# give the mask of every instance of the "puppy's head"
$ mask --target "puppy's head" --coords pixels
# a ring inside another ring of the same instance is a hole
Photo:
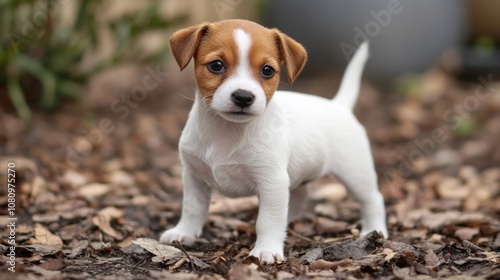
[[[280,64],[284,63],[289,81],[293,82],[300,72],[305,64],[307,57],[305,49],[298,43],[276,29],[268,29],[258,24],[244,20],[227,20],[214,23],[204,23],[175,32],[170,39],[170,43],[173,54],[181,70],[185,68],[193,56],[195,63],[195,77],[199,91],[207,105],[227,120],[235,122],[245,122],[264,112],[278,86],[279,80]]]

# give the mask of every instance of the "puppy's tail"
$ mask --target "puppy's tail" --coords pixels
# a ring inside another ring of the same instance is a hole
[[[369,42],[365,40],[360,46],[353,57],[349,63],[342,79],[340,87],[337,94],[333,100],[334,102],[339,103],[348,108],[352,110],[354,106],[357,99],[360,87],[361,80],[361,76],[364,68],[365,63],[368,58],[369,54]]]

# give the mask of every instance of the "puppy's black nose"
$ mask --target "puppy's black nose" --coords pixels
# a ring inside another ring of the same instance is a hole
[[[254,101],[255,97],[251,92],[244,90],[239,89],[232,93],[232,99],[235,104],[240,107],[243,108],[249,107]]]

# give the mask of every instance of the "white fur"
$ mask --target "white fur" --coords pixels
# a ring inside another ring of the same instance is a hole
[[[198,93],[187,123],[180,139],[180,150],[183,166],[184,194],[181,221],[173,228],[162,234],[160,241],[168,243],[178,239],[190,244],[200,234],[207,216],[211,190],[215,190],[232,197],[257,195],[260,202],[259,215],[257,221],[257,238],[255,246],[249,254],[258,257],[262,263],[273,263],[284,259],[283,253],[287,222],[298,217],[307,193],[305,183],[326,175],[334,175],[341,180],[361,204],[362,235],[376,229],[387,236],[383,196],[379,192],[368,139],[364,129],[352,113],[348,95],[356,95],[359,87],[361,73],[369,51],[366,45],[358,51],[346,72],[341,88],[345,89],[340,100],[330,100],[315,96],[291,92],[277,91],[262,113],[245,123],[231,121],[221,115],[216,108],[209,108]],[[253,80],[246,76],[243,71],[236,74],[238,80],[252,86]],[[244,36],[236,31],[237,42],[245,42]],[[226,92],[225,88],[218,93],[221,97]]]
[[[244,122],[252,119],[253,115],[261,114],[265,110],[266,104],[266,97],[264,91],[258,82],[252,77],[248,55],[251,44],[251,39],[249,35],[241,29],[236,29],[234,32],[234,37],[238,50],[238,55],[239,59],[235,74],[222,83],[215,93],[212,101],[211,108],[215,109],[223,117],[228,120],[235,122]],[[239,89],[245,90],[253,93],[255,97],[254,103],[249,107],[246,108],[242,111],[252,115],[235,115],[230,112],[239,112],[243,110],[232,102],[231,94]]]

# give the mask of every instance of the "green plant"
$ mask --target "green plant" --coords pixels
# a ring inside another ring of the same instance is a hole
[[[185,17],[181,16],[168,20],[159,15],[160,0],[149,0],[147,7],[131,14],[126,14],[114,20],[104,20],[97,15],[102,14],[102,2],[97,0],[72,0],[72,5],[77,5],[74,20],[64,20],[62,14],[70,0],[0,0],[0,33],[2,40],[0,44],[0,91],[7,91],[10,101],[22,119],[29,124],[31,120],[31,113],[27,101],[37,95],[42,108],[49,110],[56,108],[64,98],[79,98],[81,90],[81,85],[93,75],[107,68],[126,61],[135,61],[146,62],[165,58],[168,53],[167,46],[155,52],[142,55],[139,40],[142,35],[148,32],[157,30],[161,31],[182,21]],[[103,29],[107,29],[112,35],[116,48],[110,57],[97,63],[91,67],[83,67],[82,62],[91,52],[96,52],[103,39],[100,34]]]

